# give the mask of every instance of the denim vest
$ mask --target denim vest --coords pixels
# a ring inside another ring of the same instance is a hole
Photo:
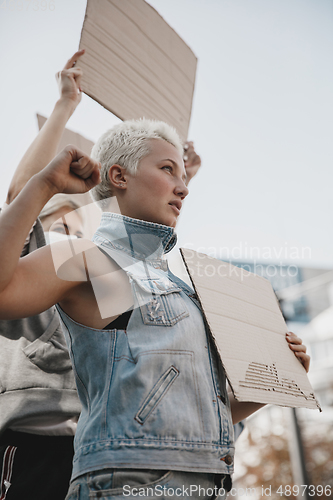
[[[133,294],[134,307],[126,330],[98,330],[76,323],[58,307],[73,366],[82,409],[75,438],[75,453],[72,478],[91,471],[106,468],[143,468],[232,474],[234,453],[233,430],[229,401],[226,390],[226,378],[210,333],[204,322],[200,308],[192,289],[170,272],[162,256],[177,243],[173,228],[104,212],[99,228],[92,239],[103,253],[108,255],[127,273]]]

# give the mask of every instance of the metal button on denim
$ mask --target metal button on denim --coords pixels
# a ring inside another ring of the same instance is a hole
[[[231,455],[226,455],[225,457],[220,460],[223,460],[227,465],[231,465],[233,463],[233,459],[232,459]]]

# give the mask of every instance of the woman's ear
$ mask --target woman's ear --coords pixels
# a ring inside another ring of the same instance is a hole
[[[113,188],[122,189],[126,188],[127,186],[127,180],[126,169],[117,164],[113,164],[110,168],[108,173],[110,182]]]

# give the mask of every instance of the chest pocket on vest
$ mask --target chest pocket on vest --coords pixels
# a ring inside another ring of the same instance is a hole
[[[140,308],[142,317],[144,324],[150,325],[167,326],[172,326],[182,319],[189,315],[185,302],[181,294],[181,289],[166,277],[150,278],[141,278],[131,276],[130,280],[132,283],[137,304]]]

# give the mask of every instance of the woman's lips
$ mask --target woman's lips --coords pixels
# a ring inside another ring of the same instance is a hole
[[[169,203],[169,204],[177,215],[181,214],[180,213],[180,210],[176,205]]]

